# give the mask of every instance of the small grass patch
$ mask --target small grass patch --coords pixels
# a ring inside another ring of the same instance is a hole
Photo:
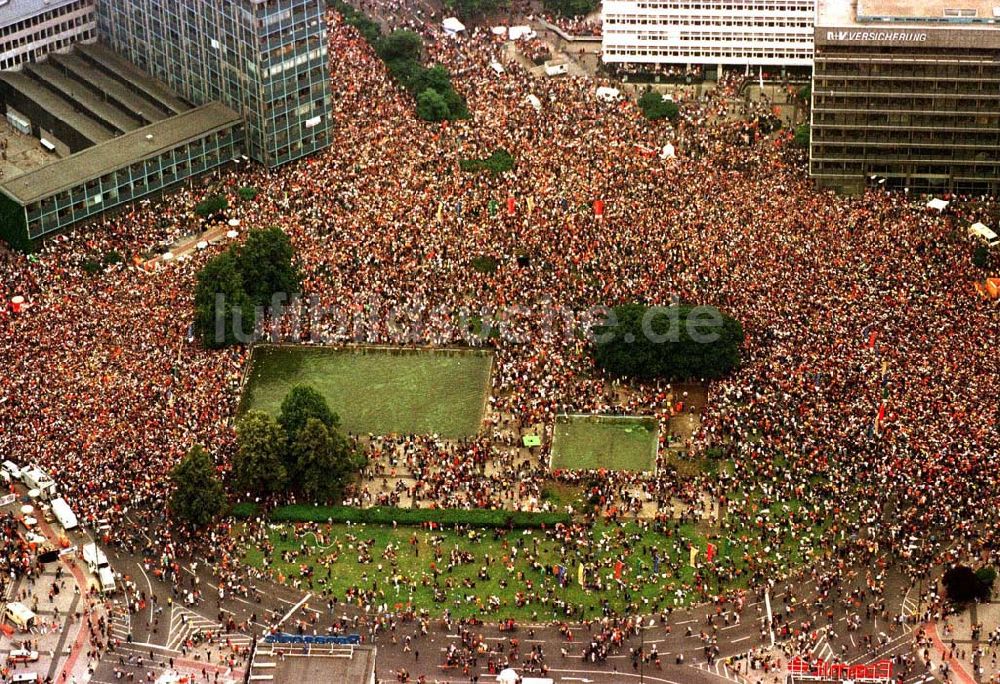
[[[294,385],[310,384],[326,398],[332,410],[338,414],[344,429],[354,434],[437,434],[445,438],[460,438],[476,434],[481,426],[492,361],[490,353],[477,351],[424,351],[359,348],[345,349],[261,346],[254,349],[240,411],[256,408],[277,416],[282,401]]]
[[[655,468],[655,458],[658,445],[658,425],[656,419],[641,417],[571,416],[558,418],[555,425],[552,448],[552,470],[595,470],[599,469],[616,470],[651,471]]]

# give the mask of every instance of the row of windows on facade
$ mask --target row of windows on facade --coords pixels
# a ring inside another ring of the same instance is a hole
[[[0,26],[0,37],[5,37],[46,23],[56,18],[82,10],[92,14],[94,10],[93,0],[79,0],[76,2],[62,6],[12,23],[4,26]]]
[[[85,30],[95,28],[93,13],[72,16],[60,21],[53,21],[40,24],[28,32],[16,33],[8,40],[0,41],[0,52],[6,52],[19,49],[37,42],[44,42],[54,37],[67,32],[79,33]]]
[[[969,180],[1000,179],[1000,167],[988,165],[976,166],[958,165],[950,163],[918,162],[914,160],[899,160],[894,164],[882,164],[883,159],[869,159],[854,157],[841,159],[835,158],[819,158],[813,157],[809,172],[813,175],[848,174],[857,174],[861,173],[887,175],[960,177]]]
[[[814,81],[814,91],[819,95],[847,94],[848,97],[863,97],[880,94],[921,95],[954,99],[954,95],[975,99],[982,97],[1000,98],[1000,83],[993,83],[974,80],[957,80],[933,77],[928,80],[908,80],[902,77],[887,80],[873,79],[848,80],[816,77]]]
[[[71,189],[46,198],[28,207],[29,217],[60,211],[71,210],[85,198],[119,192],[124,188],[137,188],[188,175],[192,168],[204,163],[219,161],[221,152],[240,140],[241,136],[231,129],[225,129],[200,140],[177,147],[154,158],[142,161],[93,179]]]
[[[628,47],[606,46],[603,51],[605,56],[655,56],[678,57],[727,58],[752,58],[761,59],[802,58],[807,59],[811,57],[812,53],[810,49],[789,49],[780,51],[772,50],[746,49],[720,49],[724,46],[717,46],[693,47],[632,48]]]
[[[909,129],[938,132],[942,137],[952,131],[957,135],[977,136],[981,134],[995,137],[1000,129],[1000,118],[995,112],[987,110],[976,113],[935,113],[917,109],[902,111],[874,110],[833,110],[813,111],[813,123],[816,128],[821,127],[863,130],[868,129],[885,131],[881,134],[900,140],[906,139]]]
[[[816,111],[831,109],[840,109],[856,111],[899,110],[906,111],[971,112],[1000,112],[1000,96],[992,95],[981,97],[949,97],[945,94],[939,93],[929,96],[926,91],[916,92],[911,90],[895,96],[887,96],[885,92],[871,93],[852,93],[848,95],[831,95],[813,92],[813,106]]]
[[[885,131],[881,129],[860,128],[824,127],[816,126],[813,132],[816,140],[826,143],[849,143],[853,144],[884,143],[949,147],[967,148],[979,150],[1000,148],[1000,136],[995,132],[978,131],[960,132],[937,129],[929,130],[909,129],[902,131]]]
[[[815,9],[815,0],[679,0],[644,0],[632,4],[639,8],[672,9],[689,12],[693,10],[724,11],[730,12],[749,11],[761,12],[766,11],[783,11],[792,10],[812,13]]]
[[[835,76],[857,78],[879,77],[886,78],[939,78],[972,79],[978,81],[991,80],[1000,81],[1000,63],[996,62],[958,65],[953,63],[939,62],[907,62],[903,64],[896,63],[888,64],[870,60],[864,60],[859,62],[845,62],[823,61],[818,64],[816,76],[819,78]]]
[[[728,33],[714,32],[681,32],[645,33],[637,34],[626,31],[604,32],[605,42],[614,42],[624,37],[631,42],[639,41],[660,42],[692,42],[701,41],[715,43],[749,42],[754,43],[796,43],[808,46],[812,51],[812,41],[808,35],[765,33],[732,32]]]
[[[0,71],[14,68],[20,65],[37,62],[44,56],[50,53],[67,49],[80,42],[91,40],[97,35],[91,28],[78,33],[74,33],[69,36],[59,38],[46,44],[34,45],[32,49],[28,51],[16,53],[0,60]]]
[[[688,26],[701,27],[713,27],[720,26],[740,28],[798,28],[810,31],[814,30],[811,18],[790,18],[786,20],[775,20],[759,19],[741,20],[725,19],[717,17],[707,17],[692,19],[687,19],[670,16],[640,17],[634,15],[620,16],[613,15],[603,17],[603,28],[605,32],[617,26],[661,26],[665,28],[671,28]]]

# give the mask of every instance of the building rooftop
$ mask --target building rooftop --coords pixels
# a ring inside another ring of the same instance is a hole
[[[816,0],[816,27],[879,26],[887,28],[956,28],[967,29],[1000,28],[1000,0]]]
[[[374,681],[376,649],[370,646],[336,646],[316,645],[306,648],[300,645],[284,645],[259,643],[253,657],[248,675],[250,682],[265,684],[329,684],[333,682],[340,684],[368,684]]]
[[[56,160],[0,184],[3,191],[25,205],[111,172],[116,169],[156,155],[213,131],[240,123],[241,119],[238,114],[221,103],[213,102],[146,126],[88,148],[64,158]]]
[[[858,20],[879,20],[922,21],[926,20],[941,21],[981,21],[1000,20],[1000,0],[858,0]]]

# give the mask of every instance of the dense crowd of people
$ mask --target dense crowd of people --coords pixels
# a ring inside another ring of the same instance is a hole
[[[712,386],[686,455],[731,460],[733,474],[683,478],[664,461],[654,474],[610,473],[593,485],[602,512],[724,500],[728,515],[780,543],[808,532],[813,578],[836,586],[852,568],[891,554],[916,580],[941,561],[989,562],[1000,538],[997,398],[1000,394],[1000,355],[995,353],[998,309],[974,292],[975,271],[953,215],[931,214],[902,195],[877,192],[851,199],[816,190],[784,133],[765,135],[759,123],[771,113],[767,104],[733,103],[740,77],[728,76],[715,89],[684,102],[678,124],[646,121],[633,102],[602,103],[588,79],[537,80],[513,63],[498,77],[489,64],[502,59],[502,41],[483,28],[442,40],[433,19],[416,15],[395,20],[428,37],[429,58],[447,65],[468,101],[471,119],[434,125],[416,119],[413,101],[393,83],[369,44],[330,12],[333,145],[324,153],[277,170],[226,170],[157,202],[146,201],[55,237],[30,257],[0,251],[0,299],[27,296],[27,310],[0,314],[0,456],[47,467],[85,525],[103,531],[106,541],[148,552],[165,574],[198,545],[223,547],[224,531],[195,543],[164,525],[165,472],[195,443],[206,445],[225,470],[234,446],[233,420],[248,349],[206,350],[189,337],[195,272],[217,246],[149,272],[124,261],[91,276],[85,267],[111,253],[150,256],[201,227],[192,206],[208,193],[227,192],[242,227],[278,225],[292,237],[310,305],[294,307],[272,326],[281,338],[302,342],[491,347],[496,357],[487,416],[480,436],[458,444],[415,435],[359,438],[371,456],[365,480],[348,492],[348,500],[365,505],[398,503],[401,495],[426,506],[527,508],[539,505],[556,415],[569,412],[623,412],[656,416],[668,431],[679,398],[667,383],[614,384],[596,372],[580,329],[598,320],[593,307],[637,301],[665,304],[678,300],[718,306],[743,323],[747,336],[740,370]],[[714,573],[742,572],[756,588],[789,571],[791,559],[748,554],[737,564],[719,563]],[[517,168],[500,176],[461,172],[458,160],[487,157],[501,147],[513,154]],[[23,552],[5,533],[0,570],[18,573]],[[773,520],[759,513],[761,503],[797,501],[798,513]],[[467,313],[496,324],[497,337],[469,335]],[[520,450],[520,437],[529,432],[543,435],[541,449]],[[476,270],[470,263],[481,256],[496,260],[496,270]],[[252,202],[234,199],[244,185],[261,190]],[[367,9],[392,13],[394,3],[372,0]],[[676,146],[677,159],[646,152]],[[929,600],[926,618],[942,608]]]

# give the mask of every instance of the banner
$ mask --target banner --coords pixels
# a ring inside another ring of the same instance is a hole
[[[583,563],[581,562],[578,568],[578,582],[582,588],[585,584],[585,571]]]
[[[327,636],[317,635],[302,635],[283,633],[269,634],[263,638],[265,643],[292,644],[335,645],[360,645],[360,635]]]
[[[8,494],[0,497],[0,506],[5,506],[14,503],[16,500],[16,494]]]
[[[696,562],[696,557],[699,552],[698,548],[692,544],[690,548],[690,566],[695,568]]]

